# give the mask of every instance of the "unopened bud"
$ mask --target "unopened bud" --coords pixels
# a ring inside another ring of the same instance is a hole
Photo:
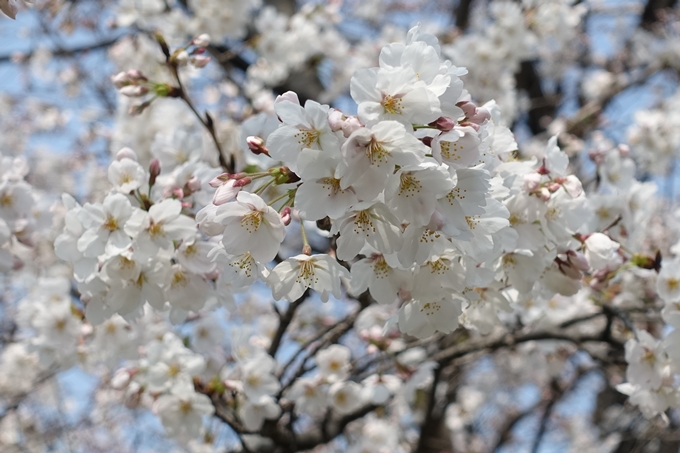
[[[183,50],[174,55],[172,60],[179,66],[185,66],[189,61],[189,54],[184,50]]]
[[[263,139],[257,136],[248,136],[246,139],[247,144],[251,152],[256,155],[263,154],[270,156],[269,151],[265,145],[265,143]]]
[[[304,255],[311,256],[312,254],[312,250],[311,246],[307,244],[303,246],[302,252]]]
[[[343,134],[346,138],[350,136],[353,132],[359,129],[363,126],[357,117],[353,116],[346,119],[342,127]]]
[[[488,109],[483,107],[479,107],[481,108],[477,108],[475,114],[467,117],[468,121],[477,124],[482,125],[487,121],[491,119],[491,114]]]
[[[205,34],[200,34],[200,35],[193,39],[192,44],[198,47],[203,48],[208,47],[210,44],[210,37],[209,35],[204,33]]]
[[[119,73],[112,76],[111,75],[111,80],[114,85],[119,89],[131,83],[132,81],[126,72],[119,72]]]
[[[149,168],[149,185],[152,186],[155,184],[156,178],[160,175],[161,171],[160,162],[157,158],[155,158],[151,160]]]
[[[171,190],[171,194],[177,198],[180,199],[184,198],[184,190],[181,188],[175,188]]]
[[[199,69],[205,67],[211,60],[211,56],[197,55],[191,57],[190,61],[193,66]]]
[[[433,139],[432,137],[426,136],[420,139],[422,143],[429,147],[431,147],[431,146]]]
[[[468,118],[472,117],[476,114],[477,110],[477,106],[474,103],[470,102],[462,102],[457,104],[457,106],[461,108],[463,111],[467,119]]]
[[[190,192],[195,192],[201,189],[201,181],[196,176],[192,176],[186,184],[186,186],[192,191]]]
[[[144,86],[136,85],[126,85],[119,89],[119,93],[128,97],[140,97],[144,95],[149,91],[148,87]]]
[[[136,69],[131,69],[126,72],[126,73],[130,80],[136,83],[143,81],[148,81],[147,77],[140,70]]]
[[[449,132],[454,128],[456,124],[454,120],[450,118],[446,117],[441,117],[436,120],[430,123],[429,122],[429,126],[434,127],[441,131],[445,132]]]
[[[548,201],[550,200],[551,196],[550,192],[547,188],[543,187],[537,193],[540,199],[547,202]]]
[[[130,106],[128,113],[131,116],[135,116],[139,115],[144,112],[145,109],[150,106],[153,101],[153,98],[139,104],[135,104]]]
[[[286,206],[280,213],[281,219],[284,225],[287,226],[289,225],[292,219],[291,212],[291,208]]]
[[[115,158],[118,162],[125,158],[128,158],[132,160],[137,161],[138,159],[136,154],[135,151],[128,147],[122,147],[116,154]]]
[[[330,127],[333,132],[336,132],[342,130],[344,124],[345,118],[344,114],[340,110],[332,109],[328,116],[328,122]]]

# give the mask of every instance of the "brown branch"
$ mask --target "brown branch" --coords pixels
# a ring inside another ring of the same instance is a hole
[[[71,57],[94,50],[104,49],[114,44],[125,35],[121,35],[116,37],[107,39],[96,43],[85,44],[68,48],[59,48],[50,50],[51,55],[55,57]],[[4,62],[13,61],[18,57],[22,62],[33,57],[34,51],[24,52],[17,51],[9,54],[0,55],[0,63]]]
[[[296,310],[309,296],[310,291],[308,288],[300,298],[290,303],[286,311],[279,316],[279,324],[276,332],[275,333],[268,350],[268,354],[275,358],[282,339],[294,317]]]

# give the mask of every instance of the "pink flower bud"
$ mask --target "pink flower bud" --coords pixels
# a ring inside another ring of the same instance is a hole
[[[127,71],[127,75],[133,82],[148,81],[147,77],[139,70],[137,69],[132,69]]]
[[[269,151],[266,147],[263,139],[257,136],[248,136],[246,139],[247,144],[251,152],[256,155],[264,154],[270,156]]]
[[[233,180],[233,179],[224,183],[218,187],[214,195],[213,200],[213,204],[217,206],[221,205],[230,201],[234,199],[237,195],[240,190],[240,187],[236,187],[235,183],[240,180]]]
[[[216,280],[219,276],[220,274],[219,270],[216,269],[204,275],[207,280]]]
[[[296,93],[292,91],[288,91],[276,97],[275,104],[285,101],[289,101],[294,103],[295,104],[300,105],[299,99]]]
[[[431,147],[431,146],[433,139],[432,137],[426,136],[420,139],[422,143],[429,147]]]
[[[483,107],[479,107],[476,111],[474,115],[467,117],[470,122],[481,125],[485,122],[491,119],[491,115],[488,109]]]
[[[445,132],[449,132],[454,128],[456,124],[454,120],[450,118],[446,117],[441,117],[433,122],[429,123],[429,126],[435,127],[441,131]]]
[[[205,67],[211,60],[211,56],[197,55],[196,56],[192,56],[190,61],[193,66],[199,69]]]
[[[538,192],[538,196],[544,201],[549,201],[551,197],[550,191],[547,188],[543,187]]]
[[[159,176],[161,172],[161,168],[159,160],[155,158],[150,161],[149,170],[149,185],[154,185],[157,177]]]
[[[328,116],[329,125],[332,131],[335,132],[342,130],[345,120],[344,114],[340,110],[332,109]]]
[[[477,111],[477,107],[474,103],[470,102],[462,102],[464,103],[459,103],[457,104],[463,111],[466,117],[469,118],[473,117],[476,113]]]
[[[346,138],[350,136],[353,132],[363,127],[363,125],[358,118],[353,116],[354,117],[348,117],[345,121],[342,127],[343,134]]]
[[[192,40],[192,44],[200,48],[204,48],[210,45],[211,40],[209,35],[204,33],[205,34],[201,34]]]
[[[561,185],[559,183],[555,182],[551,182],[547,185],[547,188],[552,194],[561,188]]]
[[[291,211],[290,207],[285,207],[280,214],[282,221],[285,226],[288,226],[292,220]]]
[[[181,199],[184,198],[184,190],[181,188],[175,188],[171,190],[171,194],[177,198]]]
[[[116,87],[117,88],[121,88],[131,83],[132,82],[130,78],[126,72],[119,72],[118,74],[111,76],[111,80],[112,82]]]
[[[231,179],[237,179],[234,177],[240,175],[238,174],[223,173],[212,179],[209,183],[210,187],[217,188],[223,185],[223,184]]]
[[[252,181],[253,180],[249,177],[245,177],[235,180],[234,185],[234,187],[243,187],[251,183]]]
[[[125,158],[128,158],[132,160],[137,161],[138,160],[135,151],[128,147],[123,147],[123,148],[119,150],[116,154],[115,158],[118,162]]]
[[[130,97],[140,97],[144,95],[149,91],[148,87],[136,85],[126,85],[119,89],[119,93],[125,96]]]
[[[201,189],[201,182],[196,176],[192,176],[186,184],[187,188],[189,188],[191,192],[195,192]]]

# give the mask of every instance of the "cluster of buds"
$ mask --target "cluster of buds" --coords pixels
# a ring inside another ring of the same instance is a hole
[[[141,97],[149,92],[148,78],[140,71],[136,69],[132,69],[127,71],[121,72],[111,77],[112,82],[118,89],[120,93],[128,97]]]
[[[179,67],[185,66],[190,64],[196,68],[204,68],[210,61],[212,57],[205,55],[206,49],[210,43],[210,38],[208,34],[201,34],[190,42],[187,46],[177,49],[170,58],[169,61]]]

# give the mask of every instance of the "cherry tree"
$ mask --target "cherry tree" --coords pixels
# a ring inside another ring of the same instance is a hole
[[[675,200],[676,159],[680,149],[680,46],[677,2],[671,0],[623,3],[590,1],[324,2],[178,0],[0,1],[3,25],[30,30],[40,39],[0,57],[9,87],[0,99],[0,270],[2,277],[0,368],[0,447],[8,451],[331,452],[432,452],[559,451],[668,452],[680,449],[680,337],[680,243]]]

